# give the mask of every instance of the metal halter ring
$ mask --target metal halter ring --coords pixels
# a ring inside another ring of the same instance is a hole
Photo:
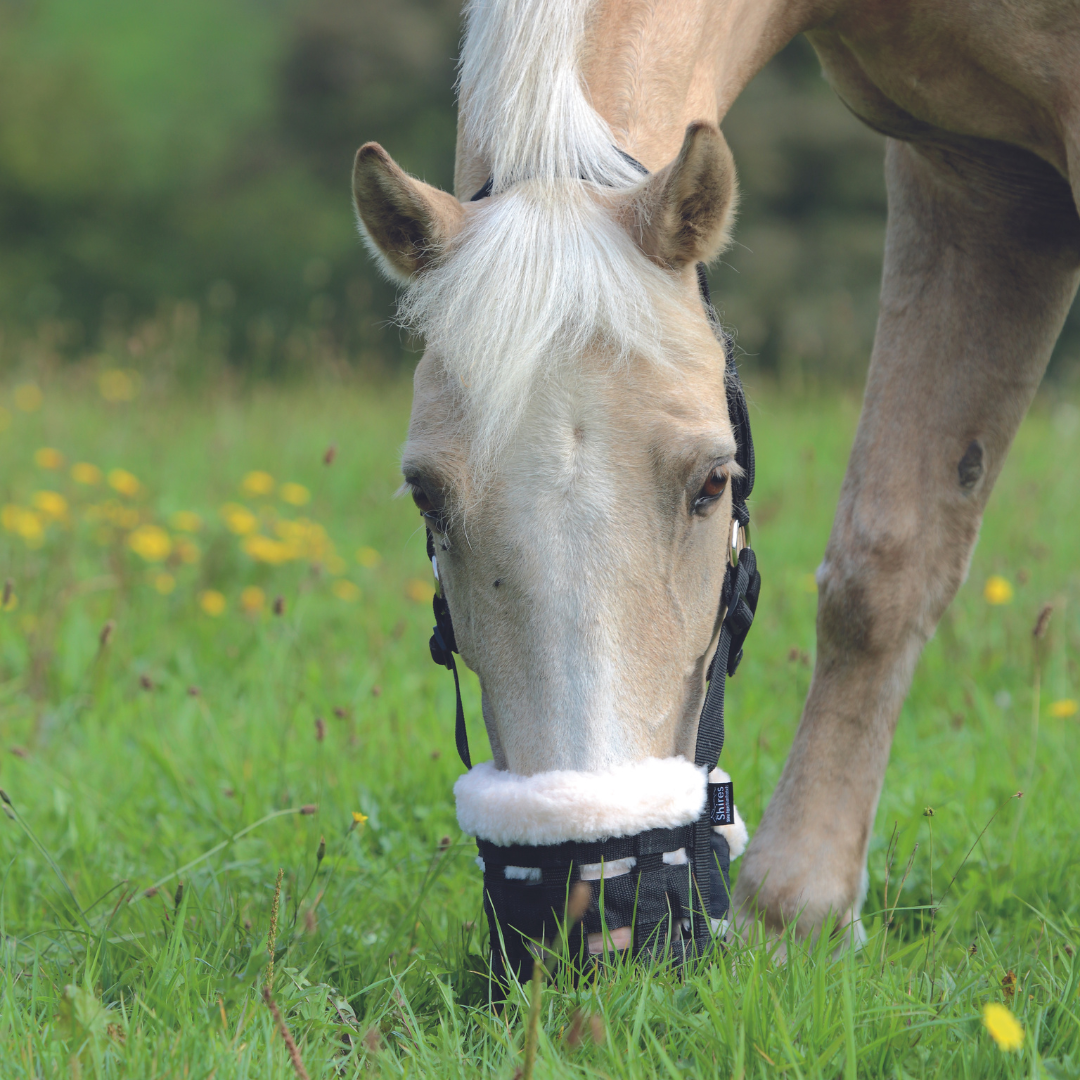
[[[730,563],[732,567],[737,567],[741,550],[749,545],[750,539],[749,526],[741,526],[737,519],[733,519],[730,543]]]

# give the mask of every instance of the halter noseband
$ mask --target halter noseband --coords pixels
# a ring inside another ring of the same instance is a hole
[[[549,941],[563,928],[571,954],[585,953],[585,935],[625,926],[633,928],[632,955],[669,955],[677,962],[705,954],[712,946],[714,931],[729,910],[729,844],[713,827],[735,823],[732,783],[727,781],[707,784],[705,807],[697,821],[672,828],[650,828],[632,835],[548,844],[498,844],[477,835],[495,974],[499,980],[528,971],[535,953],[530,943]],[[737,444],[735,459],[743,471],[732,479],[732,523],[730,553],[719,604],[721,626],[718,645],[707,674],[708,686],[699,720],[694,764],[712,773],[724,744],[724,697],[726,677],[733,675],[742,657],[742,647],[756,612],[761,583],[754,551],[748,546],[750,517],[747,504],[755,479],[755,456],[746,401],[734,357],[734,340],[723,328],[711,300],[705,265],[696,265],[700,295],[709,323],[725,352],[727,413]],[[454,654],[457,648],[449,607],[440,583],[432,603],[436,622],[430,642],[431,658],[454,674],[456,696],[455,744],[466,769],[473,770]],[[580,924],[565,927],[568,889],[598,863],[600,875],[589,874],[592,899]],[[630,871],[605,878],[603,868],[621,859]],[[427,534],[427,549],[438,582],[438,568],[431,531]],[[471,199],[476,202],[493,194],[491,178]],[[620,149],[621,155],[645,175],[646,168]],[[672,858],[682,848],[690,858]]]

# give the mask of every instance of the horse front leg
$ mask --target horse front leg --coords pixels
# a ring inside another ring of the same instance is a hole
[[[886,153],[889,217],[879,320],[862,413],[825,558],[818,571],[817,657],[812,683],[791,752],[769,806],[740,867],[734,902],[743,919],[757,913],[772,932],[797,919],[800,935],[810,934],[832,912],[842,925],[857,919],[866,888],[866,853],[898,715],[921,650],[966,574],[983,511],[1014,434],[1038,386],[1076,288],[1080,251],[1080,223],[1066,182],[1039,160],[1008,148],[921,147],[890,141]]]

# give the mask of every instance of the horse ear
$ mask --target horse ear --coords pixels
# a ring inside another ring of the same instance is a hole
[[[461,227],[465,210],[456,198],[406,174],[378,143],[370,142],[359,148],[355,160],[352,183],[355,206],[365,241],[391,278],[407,281],[431,263]]]
[[[698,122],[688,126],[680,153],[673,162],[650,177],[634,202],[633,234],[643,251],[652,259],[676,269],[713,258],[727,245],[737,199],[737,183],[733,157],[719,129],[708,123]]]

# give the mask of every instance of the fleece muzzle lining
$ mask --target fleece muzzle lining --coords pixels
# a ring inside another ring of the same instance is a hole
[[[637,834],[653,828],[671,828],[690,824],[700,818],[706,799],[706,770],[681,757],[630,762],[599,772],[558,770],[526,776],[496,769],[492,762],[480,763],[459,778],[454,787],[459,825],[465,832],[498,845],[551,845],[569,841],[590,842]],[[734,824],[714,827],[727,839],[732,859],[743,852],[748,838],[746,827],[736,808]],[[726,773],[717,768],[707,778],[715,783],[730,780]]]

